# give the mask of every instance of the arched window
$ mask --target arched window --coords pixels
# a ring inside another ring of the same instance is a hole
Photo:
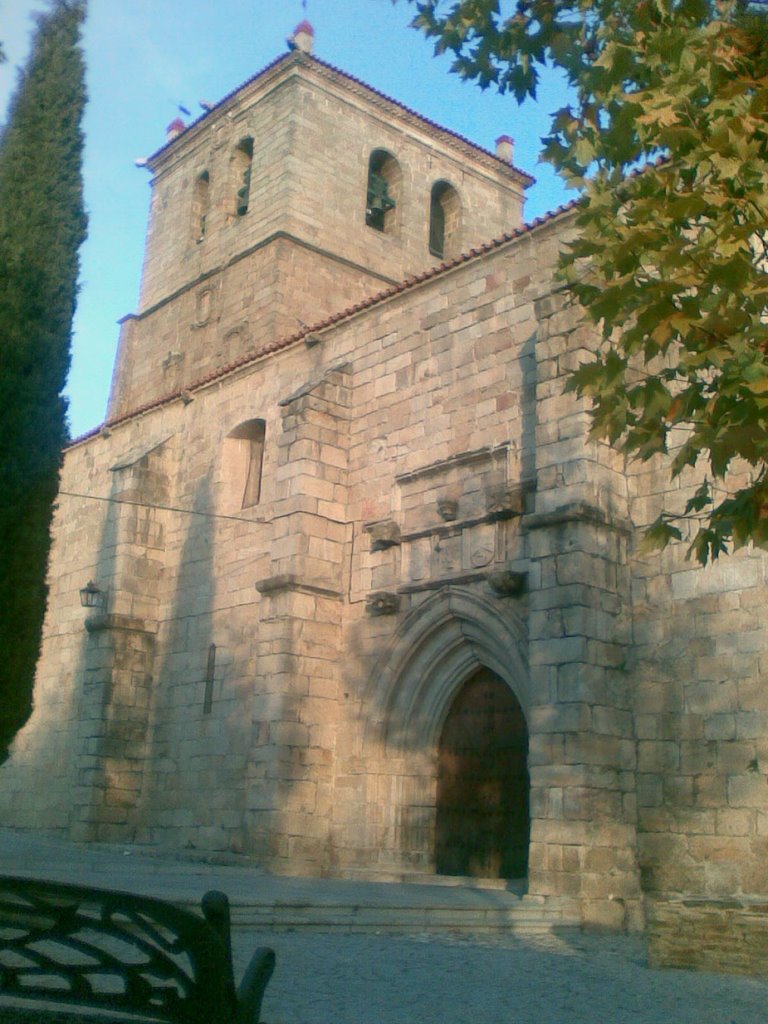
[[[253,140],[250,136],[240,141],[235,150],[234,157],[234,167],[236,187],[235,202],[235,211],[238,217],[246,214],[249,208],[253,150]]]
[[[225,439],[224,458],[224,470],[225,482],[232,499],[230,503],[233,507],[248,508],[257,505],[260,500],[265,437],[265,421],[261,419],[253,419],[244,422],[234,429]]]
[[[207,221],[210,205],[210,179],[208,170],[204,170],[198,176],[194,183],[192,213],[192,230],[194,240],[199,243],[205,239],[208,225]]]
[[[377,149],[370,154],[368,171],[365,220],[368,226],[385,233],[391,233],[395,230],[396,216],[396,208],[399,196],[402,175],[399,165],[395,158],[385,150]]]
[[[431,191],[429,238],[429,252],[439,258],[456,255],[460,248],[461,206],[458,192],[447,181],[439,181],[434,184]]]

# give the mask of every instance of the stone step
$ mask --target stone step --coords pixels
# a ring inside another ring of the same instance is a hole
[[[525,881],[468,878],[376,869],[348,869],[344,878],[270,876],[253,864],[216,863],[212,857],[192,862],[165,855],[154,855],[144,848],[117,846],[87,847],[0,829],[0,862],[5,873],[118,889],[158,897],[199,912],[201,896],[209,889],[221,889],[229,895],[234,928],[270,931],[291,929],[415,933],[444,933],[542,932],[578,926],[577,905],[563,898],[525,895]]]
[[[336,872],[335,877],[342,880],[414,884],[457,888],[505,891],[523,895],[527,888],[527,879],[484,878],[471,876],[447,875],[440,875],[423,872],[366,868],[347,868]]]
[[[231,903],[232,923],[233,928],[267,931],[300,930],[357,932],[430,933],[474,934],[506,932],[533,934],[568,928],[578,928],[578,921],[569,918],[565,909],[553,902],[542,902],[519,896],[498,905],[476,903],[461,905],[435,898],[425,901],[422,893],[417,901],[398,900],[390,902],[316,902],[304,899],[247,900],[234,898]],[[197,910],[195,900],[177,900],[178,903]]]

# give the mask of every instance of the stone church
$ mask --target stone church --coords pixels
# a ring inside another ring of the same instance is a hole
[[[701,570],[678,549],[648,554],[637,532],[664,507],[681,507],[686,484],[671,484],[663,463],[629,464],[608,446],[588,439],[588,409],[563,389],[564,379],[598,340],[552,281],[558,251],[573,230],[572,208],[524,224],[523,197],[531,178],[514,166],[507,136],[490,153],[312,55],[312,27],[302,22],[289,50],[190,125],[172,124],[167,143],[150,158],[152,197],[139,311],[124,318],[106,423],[68,448],[54,528],[49,605],[30,720],[0,772],[0,824],[58,833],[78,841],[126,841],[248,857],[273,872],[387,880],[445,875],[525,880],[527,899],[558,905],[566,920],[622,928],[651,927],[659,961],[697,961],[737,970],[768,957],[768,644],[766,556],[747,550]]]

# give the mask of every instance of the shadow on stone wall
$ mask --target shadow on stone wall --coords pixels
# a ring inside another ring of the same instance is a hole
[[[94,574],[105,592],[104,604],[86,618],[87,641],[85,647],[78,713],[76,795],[70,836],[80,840],[121,840],[133,838],[144,775],[157,628],[158,590],[164,564],[164,514],[156,507],[167,501],[167,476],[161,444],[130,456],[112,468],[112,488]]]
[[[153,689],[147,757],[147,770],[141,799],[138,838],[191,849],[198,844],[198,829],[211,827],[215,772],[209,762],[222,759],[216,704],[222,676],[216,664],[216,651],[211,659],[211,644],[215,644],[213,620],[214,595],[213,560],[215,521],[208,514],[182,515],[171,513],[178,519],[174,525],[183,539],[179,549],[177,581],[160,628],[160,657]],[[211,471],[197,481],[188,506],[196,513],[208,513],[212,505]]]

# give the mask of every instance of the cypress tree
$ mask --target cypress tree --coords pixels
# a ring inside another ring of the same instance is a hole
[[[0,763],[7,754],[8,744],[31,711],[33,681],[47,594],[46,578],[52,510],[57,491],[62,449],[67,439],[66,401],[62,394],[70,362],[71,335],[79,265],[78,252],[87,230],[82,191],[82,117],[86,99],[83,56],[79,44],[87,0],[49,0],[47,11],[37,16],[31,52],[19,79],[0,138]]]

